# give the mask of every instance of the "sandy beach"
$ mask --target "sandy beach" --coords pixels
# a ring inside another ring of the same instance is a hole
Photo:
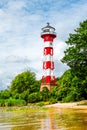
[[[87,109],[87,105],[83,105],[82,102],[84,101],[80,101],[80,102],[66,103],[59,103],[48,105],[44,106],[47,108],[69,108],[82,109]]]

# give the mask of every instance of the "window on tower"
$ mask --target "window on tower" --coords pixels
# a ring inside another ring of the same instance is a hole
[[[47,29],[42,32],[49,32],[51,30]]]
[[[50,45],[52,45],[52,42],[50,42]]]

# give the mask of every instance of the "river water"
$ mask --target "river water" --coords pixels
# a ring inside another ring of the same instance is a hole
[[[35,109],[28,109],[19,111],[21,110],[14,111],[8,110],[8,111],[0,108],[0,130],[87,130],[87,109],[60,109],[56,108],[42,109],[41,108]]]

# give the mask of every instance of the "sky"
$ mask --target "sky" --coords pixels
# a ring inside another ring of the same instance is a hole
[[[55,73],[56,77],[58,77],[62,75],[68,68],[65,64],[61,63],[61,59],[64,55],[64,51],[67,47],[66,43],[65,42],[68,38],[70,33],[74,33],[74,29],[78,27],[80,22],[87,19],[87,0],[0,0],[0,90],[5,89],[9,86],[10,86],[12,80],[15,76],[24,71],[29,70],[36,73],[36,79],[41,79],[42,75],[42,67],[43,51],[44,43],[40,36],[42,31],[41,28],[45,27],[47,22],[56,29],[57,37],[54,41],[54,51]]]

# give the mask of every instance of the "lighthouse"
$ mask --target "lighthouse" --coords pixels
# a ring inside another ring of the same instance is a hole
[[[42,80],[40,88],[40,90],[41,92],[44,87],[45,87],[50,91],[52,87],[52,86],[56,85],[56,79],[54,73],[54,62],[53,57],[54,53],[53,42],[55,37],[56,39],[56,35],[55,28],[49,25],[51,24],[47,23],[47,26],[46,26],[42,28],[41,39],[42,37],[44,41],[43,56],[43,69]]]

